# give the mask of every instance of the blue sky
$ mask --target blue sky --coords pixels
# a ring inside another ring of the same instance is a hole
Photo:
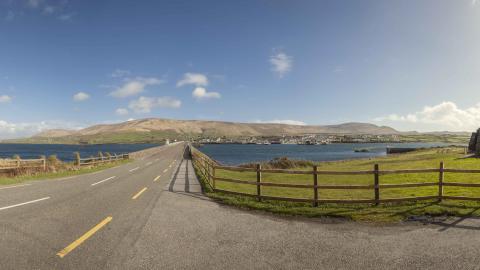
[[[217,1],[142,1],[0,0],[0,138],[25,136],[47,128],[77,128],[99,123],[108,123],[150,117],[256,122],[276,122],[302,124],[331,124],[354,121],[388,125],[401,130],[469,130],[480,127],[480,5],[471,0],[384,0]]]

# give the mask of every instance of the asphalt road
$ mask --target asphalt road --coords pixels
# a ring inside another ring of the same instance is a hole
[[[182,159],[183,144],[161,148],[155,155],[132,163],[100,172],[66,179],[37,181],[18,186],[0,187],[0,269],[478,269],[480,264],[480,221],[475,219],[449,220],[427,225],[406,223],[392,226],[377,226],[327,219],[306,219],[276,216],[226,207],[211,201],[200,194],[190,161]]]

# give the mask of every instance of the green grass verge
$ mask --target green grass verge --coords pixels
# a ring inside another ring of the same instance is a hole
[[[249,209],[257,209],[285,215],[298,215],[310,217],[338,217],[367,222],[392,222],[401,221],[413,216],[440,216],[444,215],[459,216],[480,216],[480,203],[476,202],[452,201],[439,202],[435,201],[411,202],[398,204],[382,204],[378,206],[367,204],[348,205],[340,204],[322,204],[318,207],[312,207],[311,204],[274,201],[257,202],[255,198],[212,192],[201,175],[197,173],[204,186],[206,195],[223,203]],[[351,160],[346,161],[324,162],[318,164],[320,170],[352,171],[359,170],[372,170],[374,164],[379,164],[381,170],[438,168],[441,161],[444,161],[447,168],[467,169],[480,169],[480,159],[472,158],[463,158],[463,149],[455,148],[422,150],[410,153],[373,159]],[[380,194],[381,198],[393,198],[438,195],[438,186],[427,187],[383,189]],[[380,176],[380,184],[431,182],[438,181],[438,173],[429,173],[425,174],[405,174]],[[319,197],[326,199],[373,199],[373,190],[320,190]],[[319,184],[337,184],[341,185],[356,184],[373,184],[373,175],[343,176],[327,176],[319,175]],[[313,198],[313,191],[309,189],[295,189],[272,187],[262,187],[262,195],[301,198]],[[266,182],[312,184],[312,176],[277,174],[270,174],[264,173],[262,180]],[[480,188],[445,187],[443,195],[480,197]],[[480,183],[480,175],[468,174],[446,173],[445,182]],[[256,190],[255,186],[221,182],[216,182],[217,188],[233,191],[255,194]],[[255,180],[255,174],[248,172],[236,172],[217,170],[216,175],[220,177],[249,180]],[[311,168],[295,168],[300,169],[311,170]]]
[[[0,177],[0,185],[9,185],[16,184],[28,181],[37,180],[45,180],[54,179],[73,176],[79,175],[96,172],[131,162],[131,160],[124,160],[105,164],[97,166],[90,168],[83,167],[78,170],[63,170],[55,173],[53,172],[47,172],[43,173],[43,172],[33,175],[12,177]]]

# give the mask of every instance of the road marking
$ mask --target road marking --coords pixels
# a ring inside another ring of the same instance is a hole
[[[133,172],[139,169],[139,167],[135,167],[137,168],[134,168],[130,170],[129,171],[129,172]]]
[[[141,196],[143,192],[144,193],[147,189],[147,187],[144,188],[131,198],[134,200]]]
[[[0,211],[10,209],[12,208],[21,206],[34,203],[50,199],[50,197],[46,197],[39,199],[35,200],[22,203],[8,206],[0,208]]]
[[[115,176],[110,177],[108,178],[95,183],[91,184],[91,186],[94,186],[99,184],[113,179],[117,177]]]
[[[166,169],[163,171],[164,173],[168,171],[168,169]]]
[[[155,161],[159,161],[158,157],[156,160],[155,158]]]
[[[65,248],[56,254],[58,257],[63,258],[72,251],[93,235],[103,227],[112,221],[113,217],[108,217],[105,219],[90,230]]]
[[[15,188],[20,187],[29,186],[32,184],[22,184],[24,185],[19,185],[4,187],[0,188],[0,190],[7,189]]]
[[[79,176],[71,176],[69,177],[62,178],[56,179],[53,180],[55,181],[60,181],[72,179],[77,177]]]
[[[147,164],[146,162],[146,166],[148,166],[152,164],[152,162],[148,162]]]
[[[156,177],[153,181],[155,182],[159,180],[161,176],[160,175]]]

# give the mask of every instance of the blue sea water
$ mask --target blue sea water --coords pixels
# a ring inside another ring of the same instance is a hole
[[[159,146],[156,144],[110,144],[88,145],[80,145],[34,144],[0,144],[0,158],[8,158],[14,155],[20,155],[20,157],[26,159],[33,158],[37,158],[42,155],[48,156],[53,155],[57,155],[58,158],[64,161],[70,161],[74,160],[74,152],[79,152],[82,157],[96,156],[99,151],[104,152],[108,152],[112,154],[118,154],[134,152],[152,147]]]
[[[198,149],[222,164],[229,165],[237,165],[251,162],[268,161],[278,157],[287,157],[293,159],[297,159],[317,161],[328,161],[385,156],[387,147],[412,148],[427,148],[452,145],[445,143],[367,143],[338,143],[340,144],[318,145],[278,145],[274,144],[270,145],[230,144],[205,144]],[[356,153],[354,149],[368,149],[369,152]]]

